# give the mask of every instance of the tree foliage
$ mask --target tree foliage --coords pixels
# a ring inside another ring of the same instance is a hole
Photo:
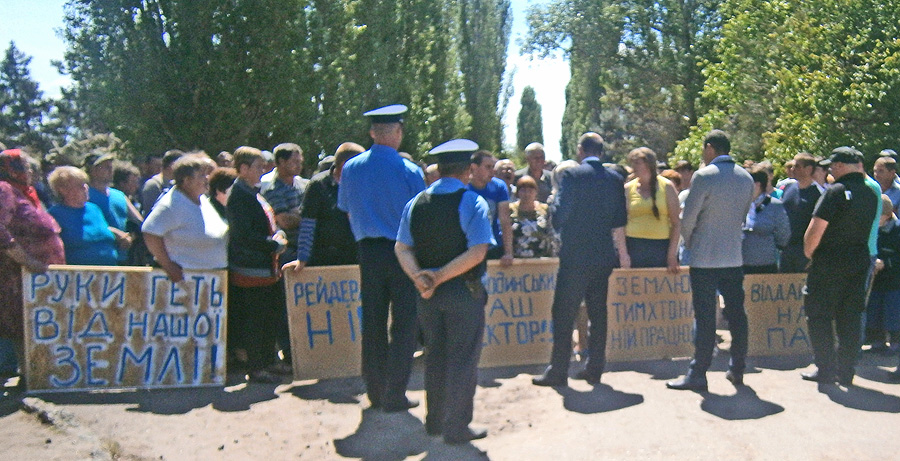
[[[48,116],[52,102],[45,98],[37,83],[30,76],[29,66],[32,58],[26,55],[17,48],[11,41],[0,64],[0,141],[8,147],[27,146],[44,151],[52,146],[50,139],[45,135],[42,126],[44,119]]]
[[[517,118],[517,151],[522,152],[528,144],[534,142],[543,143],[543,126],[541,106],[537,101],[534,89],[530,86],[526,86],[523,90],[521,98],[521,109]]]
[[[226,150],[245,144],[268,148],[280,142],[296,142],[309,152],[332,152],[339,143],[350,140],[366,144],[368,125],[360,113],[388,103],[408,104],[403,149],[417,156],[438,142],[469,133],[485,146],[499,146],[499,101],[509,33],[509,2],[480,0],[400,0],[392,3],[373,0],[237,0],[229,2],[175,0],[135,2],[123,0],[69,0],[66,6],[64,37],[67,43],[64,70],[71,75],[80,128],[89,133],[114,131],[138,153],[161,152],[171,148]]]
[[[615,156],[621,156],[633,147],[647,145],[661,154],[669,153],[697,120],[696,104],[703,80],[697,65],[709,57],[721,23],[717,8],[719,0],[624,0],[557,0],[549,4],[532,7],[529,12],[529,32],[523,52],[541,56],[562,52],[570,63],[571,79],[566,89],[566,109],[563,117],[561,147],[564,157],[574,157],[578,136],[587,131],[596,131],[603,135]]]
[[[729,19],[724,27],[722,40],[715,46],[718,60],[705,63],[706,84],[702,94],[702,116],[689,137],[680,143],[676,152],[682,158],[699,158],[700,138],[712,127],[723,128],[731,133],[733,148],[739,157],[757,160],[766,158],[779,165],[801,151],[823,156],[836,146],[854,145],[871,159],[882,149],[896,146],[900,130],[900,28],[895,20],[900,14],[900,1],[845,0],[754,2],[747,0],[727,0],[723,12]]]

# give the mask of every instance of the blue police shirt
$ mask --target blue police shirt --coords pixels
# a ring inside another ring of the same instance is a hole
[[[496,242],[495,245],[502,245],[502,230],[500,226],[498,208],[498,204],[502,202],[508,202],[510,199],[508,189],[504,181],[493,176],[483,189],[477,189],[471,184],[468,185],[468,189],[476,193],[484,198],[488,204],[494,237]]]
[[[492,234],[489,206],[484,198],[473,192],[467,191],[462,197],[459,208],[460,225],[467,238],[467,244],[469,248],[481,244],[495,245],[495,241]],[[398,232],[396,236],[396,240],[409,246],[414,246],[410,228],[411,211],[416,198],[407,203],[404,209]],[[441,178],[433,183],[425,192],[435,195],[448,194],[467,187],[463,182],[455,178]]]
[[[338,195],[338,207],[349,214],[349,219],[355,240],[359,241],[365,238],[386,238],[392,240],[396,238],[401,217],[406,203],[425,188],[424,175],[418,166],[400,156],[396,150],[387,146],[374,144],[371,149],[347,161],[343,168]]]

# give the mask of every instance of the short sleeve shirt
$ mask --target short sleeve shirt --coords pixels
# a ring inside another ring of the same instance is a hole
[[[876,214],[876,198],[874,192],[864,181],[862,173],[847,173],[836,182],[821,196],[812,215],[829,223],[813,256],[813,261],[839,261],[849,256],[868,255],[868,241],[873,218]]]
[[[483,188],[479,189],[470,184],[468,185],[468,189],[476,193],[485,199],[489,208],[491,223],[496,244],[500,245],[502,241],[502,232],[499,221],[498,204],[510,201],[509,193],[505,183],[498,178],[492,178]]]
[[[468,192],[463,194],[459,207],[460,225],[466,237],[468,248],[481,244],[495,245],[490,224],[488,203],[477,194]],[[396,240],[410,246],[415,246],[410,229],[412,207],[418,195],[406,204],[404,210]],[[426,193],[437,195],[453,193],[466,187],[462,182],[454,178],[441,178],[426,189]]]
[[[171,259],[185,269],[222,269],[227,267],[227,242],[228,226],[206,196],[201,196],[199,205],[192,201],[177,188],[173,188],[160,198],[144,222],[142,231],[162,238]]]

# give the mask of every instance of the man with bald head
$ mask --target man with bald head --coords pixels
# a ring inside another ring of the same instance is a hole
[[[524,151],[526,160],[528,167],[516,171],[515,184],[522,176],[529,176],[533,178],[538,186],[538,192],[537,201],[546,202],[552,190],[552,176],[550,172],[544,169],[546,162],[546,158],[543,144],[535,142],[528,145]]]
[[[550,364],[542,376],[533,379],[534,384],[540,386],[566,386],[571,354],[572,332],[577,311],[583,300],[590,320],[589,345],[589,357],[584,368],[574,376],[591,384],[599,384],[605,365],[608,279],[614,267],[630,268],[630,259],[626,250],[624,229],[627,219],[623,178],[617,173],[603,166],[603,139],[598,133],[586,133],[579,139],[577,155],[581,164],[564,170],[560,175],[560,189],[555,200],[554,227],[559,230],[561,243],[556,288],[551,312],[553,324],[553,345]]]

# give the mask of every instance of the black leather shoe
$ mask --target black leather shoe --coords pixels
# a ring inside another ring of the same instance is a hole
[[[825,373],[818,369],[810,372],[804,372],[800,374],[803,380],[811,381],[826,384],[832,384],[836,382],[836,378],[833,374],[829,373]]]
[[[843,374],[836,377],[838,384],[845,387],[849,387],[853,386],[854,374]]]
[[[600,383],[602,374],[602,372],[592,372],[585,369],[580,371],[576,373],[575,378],[581,380],[583,380],[592,385],[596,385]]]
[[[731,371],[733,370],[728,370],[725,375],[725,378],[735,386],[743,386],[743,373],[737,372]]]
[[[483,439],[483,438],[487,437],[487,430],[483,429],[467,429],[467,432],[461,436],[449,436],[445,435],[444,438],[445,443],[453,445],[457,445],[464,444],[473,440]]]
[[[700,392],[704,392],[708,391],[708,384],[706,380],[695,379],[688,376],[686,376],[674,381],[670,381],[666,383],[667,388],[677,390],[687,390]]]
[[[426,420],[425,427],[426,433],[430,436],[438,436],[442,434],[442,429],[439,424],[429,424]]]
[[[419,401],[412,399],[408,399],[403,402],[399,404],[385,405],[384,404],[383,411],[387,413],[394,413],[403,412],[415,407],[419,406]]]
[[[562,386],[567,386],[567,376],[563,376],[559,375],[554,372],[549,368],[544,372],[542,376],[532,379],[532,384],[539,386],[551,387]]]

